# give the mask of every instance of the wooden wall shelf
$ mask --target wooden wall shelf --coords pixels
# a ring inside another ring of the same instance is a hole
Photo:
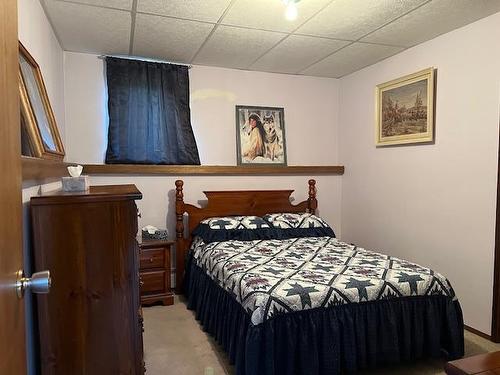
[[[23,181],[41,181],[51,179],[56,179],[68,175],[67,166],[75,164],[65,163],[61,161],[44,159],[22,156],[22,171]]]
[[[91,175],[107,175],[124,174],[147,175],[170,175],[174,176],[189,175],[342,175],[344,172],[344,166],[285,166],[281,167],[267,166],[202,166],[170,165],[122,165],[118,164],[108,165],[99,165],[94,164],[90,165],[84,165],[84,172]]]
[[[174,165],[126,165],[116,164],[112,165],[96,164],[84,164],[84,173],[91,175],[150,175],[183,176],[190,175],[195,176],[210,175],[214,176],[219,175],[307,175],[313,176],[322,175],[342,175],[344,172],[344,166],[287,166],[283,167],[263,166],[196,166]],[[22,165],[23,181],[40,181],[59,178],[68,175],[67,166],[78,164],[76,163],[67,163],[59,161],[49,160],[22,156]]]

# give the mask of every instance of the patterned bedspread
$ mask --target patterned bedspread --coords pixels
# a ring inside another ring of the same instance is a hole
[[[205,243],[198,238],[193,242],[192,255],[196,264],[207,272],[210,277],[233,296],[251,316],[252,322],[255,326],[278,314],[294,311],[329,306],[410,296],[444,295],[455,299],[454,291],[445,277],[427,268],[397,258],[366,250],[340,241],[331,237],[311,237],[280,240],[232,241]]]

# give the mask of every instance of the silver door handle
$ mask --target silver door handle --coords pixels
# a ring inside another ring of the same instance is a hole
[[[20,270],[18,273],[18,278],[16,284],[16,288],[19,299],[23,297],[26,290],[30,290],[32,293],[41,294],[45,294],[49,293],[52,281],[50,275],[50,271],[47,270],[38,272],[32,274],[31,278],[24,277],[24,271]]]

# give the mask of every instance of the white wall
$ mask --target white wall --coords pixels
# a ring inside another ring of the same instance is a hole
[[[51,104],[63,142],[65,138],[65,122],[63,52],[40,3],[38,0],[18,0],[18,37],[37,62],[41,70]],[[54,190],[60,187],[60,183],[53,183],[41,185],[26,181],[23,185],[23,222],[24,252],[24,270],[30,276],[32,269],[31,248],[30,237],[31,229],[28,203],[31,197],[42,191]],[[28,375],[38,373],[35,354],[38,339],[35,335],[34,326],[36,319],[32,306],[32,299],[29,292],[25,297],[26,305],[26,318]]]
[[[312,164],[327,165],[337,161],[337,137],[338,97],[337,80],[311,77],[302,77],[287,75],[198,66],[194,66],[190,71],[191,103],[192,123],[198,146],[202,165],[236,165],[236,148],[235,105],[240,104],[278,106],[285,106],[285,116],[288,164]],[[103,163],[107,142],[107,98],[104,74],[104,61],[91,54],[64,52],[65,79],[66,121],[68,125],[66,144],[68,149],[67,159],[86,163]]]
[[[277,106],[285,108],[287,155],[289,165],[336,165],[338,161],[338,103],[338,80],[314,78],[207,67],[194,66],[190,71],[192,125],[198,145],[201,161],[205,165],[236,165],[236,143],[235,104]],[[104,62],[94,55],[65,52],[65,83],[67,160],[83,163],[103,163],[107,142],[107,112],[104,73]],[[174,188],[175,177],[143,176],[127,176],[123,177],[92,177],[91,182],[95,184],[134,182],[144,194],[143,201],[138,203],[143,215],[139,225],[150,224],[164,228],[167,215],[169,220],[168,230],[174,231],[174,218],[172,202],[168,201],[167,193]],[[307,198],[307,181],[310,176],[280,177],[269,176],[245,177],[185,177],[186,200],[192,202],[205,198],[202,190],[219,189],[266,189],[295,188],[297,201]],[[318,197],[321,214],[340,232],[340,176],[324,176],[318,178]]]
[[[68,125],[66,140],[66,160],[82,163],[102,163],[104,159],[107,145],[108,118],[107,105],[107,94],[105,81],[104,62],[96,55],[80,53],[64,52],[64,83],[66,115],[65,121]]]
[[[351,241],[427,265],[444,274],[451,280],[463,307],[466,324],[486,333],[490,333],[492,299],[497,167],[499,128],[500,84],[500,50],[497,45],[500,38],[500,13],[427,42],[341,79],[340,108],[340,163],[346,165],[346,172],[342,179],[342,233],[344,240]],[[437,68],[436,144],[378,148],[374,144],[374,89],[376,85],[428,67]]]
[[[44,12],[39,0],[18,0],[18,36],[20,40],[37,62],[40,67],[61,136],[64,144],[65,134],[65,119],[63,59],[63,51]]]

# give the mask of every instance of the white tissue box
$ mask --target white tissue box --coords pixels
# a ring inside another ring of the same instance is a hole
[[[62,177],[62,187],[63,191],[68,192],[83,192],[88,190],[89,188],[89,180],[88,175],[80,175],[82,176],[74,177]]]

